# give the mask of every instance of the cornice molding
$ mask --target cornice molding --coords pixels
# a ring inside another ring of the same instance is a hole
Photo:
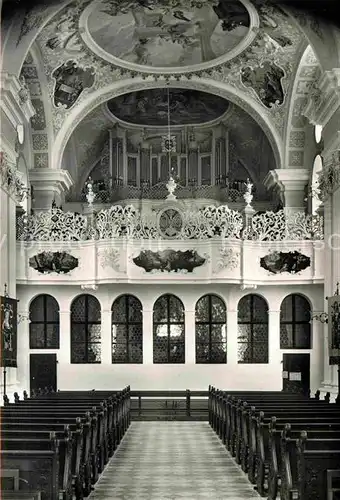
[[[33,184],[35,191],[44,190],[50,186],[54,189],[56,189],[61,192],[67,191],[73,184],[73,180],[70,174],[67,170],[59,169],[54,170],[47,168],[37,168],[29,170],[29,181]]]
[[[282,192],[289,190],[299,190],[303,189],[306,184],[309,180],[310,176],[310,171],[307,169],[295,169],[278,169],[269,171],[263,182],[264,186],[268,189],[274,188],[278,189]]]
[[[20,81],[15,75],[10,75],[9,73],[1,72],[0,75],[0,85],[1,89],[0,102],[0,107],[6,115],[15,129],[21,124],[29,123],[31,117],[35,115],[35,110],[31,102],[29,91],[24,81]]]
[[[311,91],[309,97],[306,107],[303,113],[306,118],[314,125],[320,125],[325,126],[340,106],[340,68],[333,68],[332,70],[326,71],[322,74],[318,82]]]

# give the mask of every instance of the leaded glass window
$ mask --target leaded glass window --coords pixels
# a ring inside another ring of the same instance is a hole
[[[54,297],[46,294],[42,294],[34,298],[31,303],[29,311],[30,313],[29,336],[30,349],[59,349],[59,308],[58,303]]]
[[[291,294],[284,299],[281,305],[280,318],[280,349],[311,349],[311,326],[310,322],[311,314],[310,306],[308,300],[304,297],[298,294]]]
[[[142,306],[139,300],[135,297],[131,295],[122,295],[113,302],[112,309],[112,363],[118,364],[121,363],[143,363],[143,335],[142,312]]]
[[[206,295],[197,300],[195,311],[195,326],[196,348],[196,363],[212,363],[210,364],[226,363],[227,359],[227,345],[226,322],[226,306],[222,299],[215,295]]]
[[[101,363],[101,310],[99,302],[93,295],[84,294],[73,300],[71,307],[71,363]]]
[[[250,294],[241,298],[238,305],[238,363],[245,363],[249,364],[262,363],[268,363],[269,354],[268,353],[268,307],[266,301],[260,296],[254,294]]]
[[[158,298],[154,305],[153,314],[153,361],[155,364],[178,363],[185,363],[185,327],[184,323],[185,319],[184,307],[180,299],[173,295],[167,294]]]

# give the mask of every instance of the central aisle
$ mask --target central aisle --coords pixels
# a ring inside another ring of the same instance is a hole
[[[260,498],[248,481],[245,475],[235,463],[207,422],[156,422],[132,422],[118,449],[106,468],[89,498],[95,500],[172,500],[177,499],[196,500],[201,499],[222,500],[245,500],[251,498]]]

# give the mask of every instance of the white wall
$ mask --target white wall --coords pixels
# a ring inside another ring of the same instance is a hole
[[[313,336],[313,350],[280,350],[279,333],[279,315],[281,300],[290,293],[302,293],[308,298],[314,311],[321,311],[323,306],[323,287],[318,285],[274,286],[259,287],[255,290],[241,290],[237,285],[198,285],[194,283],[179,285],[122,285],[117,283],[112,285],[101,285],[98,290],[81,291],[80,286],[18,286],[19,310],[24,313],[29,309],[29,304],[33,297],[40,293],[49,293],[57,299],[60,309],[60,350],[29,350],[29,326],[27,321],[19,324],[18,352],[20,389],[29,389],[29,353],[57,353],[57,376],[59,389],[114,389],[130,384],[132,389],[177,389],[206,390],[209,384],[232,390],[282,390],[282,353],[308,352],[311,356],[311,388],[314,392],[320,385],[323,369],[322,330],[319,322],[314,322],[312,330]],[[185,307],[186,363],[173,365],[154,365],[152,347],[152,311],[155,300],[164,293],[176,294],[182,301]],[[228,361],[223,365],[209,365],[195,364],[195,303],[204,294],[215,293],[225,300],[227,308]],[[269,363],[249,365],[237,364],[237,305],[240,298],[249,293],[258,293],[266,298],[269,309]],[[97,297],[102,306],[102,357],[101,364],[90,365],[70,364],[70,306],[73,299],[82,293],[89,293]],[[133,294],[141,301],[143,308],[143,349],[144,361],[142,365],[133,364],[111,365],[111,305],[116,298],[125,293]]]

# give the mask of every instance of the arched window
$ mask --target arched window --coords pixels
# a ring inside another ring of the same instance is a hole
[[[99,302],[93,295],[83,294],[74,299],[71,306],[71,363],[101,363],[101,310]]]
[[[254,294],[250,294],[241,298],[238,305],[238,363],[268,363],[268,307],[266,301],[260,296]]]
[[[131,295],[122,295],[113,302],[112,309],[112,363],[143,363],[143,341],[142,306],[139,300],[135,297]]]
[[[175,295],[167,294],[158,298],[154,305],[153,314],[153,362],[158,364],[165,363],[185,363],[185,327],[184,323],[185,319],[184,308],[183,303]]]
[[[222,299],[215,295],[205,295],[197,301],[195,309],[195,326],[196,348],[196,363],[226,363],[227,359],[226,313],[226,306]]]
[[[311,323],[310,325],[311,313],[310,306],[308,300],[304,297],[298,294],[291,294],[284,299],[281,305],[280,318],[280,349],[311,349]]]
[[[59,349],[59,308],[58,303],[54,297],[46,294],[42,294],[34,298],[31,303],[29,310],[30,314],[29,333],[29,337],[30,349]]]

